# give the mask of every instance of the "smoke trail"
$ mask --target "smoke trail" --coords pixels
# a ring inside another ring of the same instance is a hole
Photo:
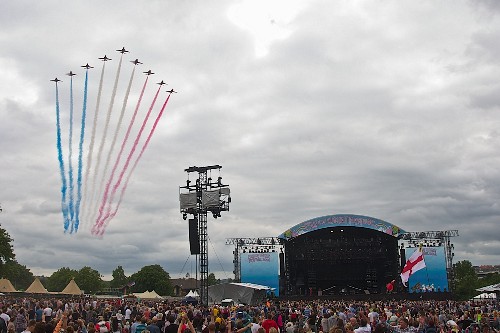
[[[98,183],[100,184],[99,188],[103,188],[105,183],[104,181],[110,162],[113,151],[114,153],[114,148],[116,143],[117,137],[120,130],[128,100],[133,79],[135,71],[135,66],[134,66],[124,98],[122,106],[120,115],[114,133],[112,142],[108,152],[105,165],[103,169],[105,172],[102,173],[100,182]],[[107,196],[107,188],[104,192],[103,198]],[[102,213],[101,211],[102,203],[99,211],[99,218]],[[104,199],[102,199],[102,202],[107,201]]]
[[[57,140],[57,144],[58,158],[60,170],[61,180],[62,181],[61,192],[62,197],[61,204],[64,221],[64,231],[67,232],[69,224],[67,207],[66,198],[66,192],[67,188],[65,172],[63,156],[62,151],[61,137],[60,116],[59,96],[58,91],[58,85],[56,81],[56,118]]]
[[[88,68],[86,72],[84,88],[84,94],[82,112],[81,128],[79,146],[78,164],[77,181],[77,199],[75,209],[75,214],[76,218],[74,227],[76,233],[78,230],[80,221],[79,220],[80,202],[81,204],[82,195],[81,191],[82,185],[81,183],[82,179],[82,164],[83,146],[85,133],[86,113],[87,103],[88,81]]]
[[[127,169],[133,155],[136,149],[141,136],[156,101],[161,88],[161,85],[158,89],[149,109],[144,119],[141,127],[137,135],[133,145],[120,174],[116,183],[113,187],[112,190],[109,201],[110,206],[113,199],[117,189],[122,181],[123,176]],[[92,231],[93,235],[96,227],[98,228],[101,227],[109,214],[111,208],[109,205],[108,209],[108,213],[101,219],[96,220],[94,227]],[[148,81],[148,77],[145,82],[144,89]],[[101,212],[99,216],[102,216]],[[106,203],[104,200],[104,204]],[[141,98],[142,100],[142,93]]]
[[[158,115],[148,136],[138,156],[135,161],[131,170],[127,177],[121,190],[120,196],[114,211],[110,215],[105,226],[101,229],[99,235],[102,236],[106,228],[109,223],[109,220],[113,218],[116,214],[122,201],[125,192],[129,182],[130,178],[149,143],[151,138],[155,131],[157,125],[165,109],[171,95],[169,94],[162,107]]]
[[[92,131],[88,154],[87,157],[87,162],[85,174],[84,179],[84,183],[83,190],[84,188],[83,203],[83,208],[85,209],[84,220],[85,224],[90,213],[89,207],[92,206],[88,202],[88,183],[92,162],[93,150],[95,142],[95,137],[100,106],[101,97],[103,85],[103,81],[105,69],[106,62],[104,60],[101,72],[98,92],[96,105],[96,109],[94,114]],[[95,181],[95,175],[93,178],[93,185],[89,192],[94,193]]]
[[[73,165],[72,161],[73,147],[72,141],[73,137],[73,111],[74,107],[73,88],[73,77],[74,76],[70,75],[70,118],[69,123],[70,121],[69,128],[69,156],[68,160],[69,170],[68,169],[69,176],[69,205],[70,229],[70,233],[74,232],[73,231],[74,217],[74,188]]]
[[[101,219],[105,205],[107,201],[110,187],[116,172],[117,166],[119,165],[124,148],[129,136],[135,120],[139,107],[141,103],[148,80],[149,76],[145,80],[139,99],[137,103],[131,120],[128,127],[124,138],[122,142],[120,150],[117,156],[110,176],[107,181],[104,193],[101,204],[99,208],[99,214],[97,220],[98,221]],[[127,90],[125,98],[121,116],[119,123],[121,125],[121,119],[123,116],[123,114],[129,94],[136,67],[134,65],[134,70],[133,70]],[[113,143],[114,148],[114,143],[116,139],[116,132]]]
[[[95,182],[96,178],[100,171],[101,156],[102,156],[104,146],[106,142],[106,138],[109,127],[110,119],[111,117],[117,90],[120,73],[122,62],[122,58],[121,58],[118,66],[114,84],[109,106],[107,114],[100,144],[97,157],[95,172],[94,183],[91,199],[92,215],[91,220],[93,221],[95,219],[98,202],[98,198],[100,197],[100,190],[95,188]],[[95,203],[93,203],[93,199],[97,193],[97,199]],[[106,169],[101,172],[106,172]]]

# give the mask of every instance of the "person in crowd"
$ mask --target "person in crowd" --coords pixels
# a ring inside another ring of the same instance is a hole
[[[156,317],[153,317],[151,320],[147,321],[147,325],[146,329],[151,333],[161,333],[161,331],[157,324],[157,320],[158,321]]]
[[[36,305],[35,310],[35,318],[36,322],[41,322],[43,318],[43,309],[39,306],[41,305]]]
[[[53,310],[48,304],[43,310],[43,320],[47,323],[51,321],[52,319]]]
[[[261,324],[261,326],[265,329],[266,333],[269,333],[269,329],[272,327],[273,327],[277,330],[279,330],[279,328],[277,324],[272,318],[272,314],[270,312],[267,316],[267,317]]]
[[[15,318],[15,329],[16,333],[20,333],[26,330],[28,322],[27,323],[27,318],[24,307],[23,309],[22,307],[18,312]]]
[[[110,331],[113,333],[121,333],[122,331],[122,326],[121,322],[116,316],[112,316],[111,318],[110,325]]]
[[[35,333],[35,327],[37,323],[35,319],[31,319],[28,323],[26,329],[21,333]]]
[[[419,329],[413,326],[412,325],[411,327],[408,319],[404,317],[400,317],[398,321],[398,325],[394,326],[389,326],[390,330],[390,332],[397,333],[417,333]]]
[[[362,315],[359,322],[360,323],[358,328],[354,329],[354,333],[371,333],[371,327],[367,317],[363,315]]]

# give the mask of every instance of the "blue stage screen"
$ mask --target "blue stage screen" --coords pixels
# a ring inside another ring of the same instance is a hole
[[[251,283],[275,288],[274,294],[279,297],[279,260],[278,253],[274,252],[270,252],[268,253],[241,253],[241,282],[247,283]]]
[[[445,249],[442,245],[441,247],[423,247],[422,249],[424,256],[426,267],[418,271],[411,275],[408,282],[409,290],[411,292],[440,291],[448,291],[448,283],[446,267]],[[415,249],[407,249],[406,253],[406,257],[409,258]]]

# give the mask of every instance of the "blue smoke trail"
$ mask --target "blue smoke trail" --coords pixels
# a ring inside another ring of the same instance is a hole
[[[69,142],[69,156],[68,161],[69,169],[68,174],[69,172],[69,215],[71,224],[70,233],[74,232],[73,231],[74,217],[74,188],[73,165],[72,161],[73,149],[72,139],[73,135],[73,111],[74,107],[73,88],[73,76],[70,76],[70,111]]]
[[[64,163],[62,151],[61,137],[60,116],[59,98],[57,81],[56,84],[56,114],[57,142],[58,158],[60,170],[61,179],[62,183],[61,190],[62,199],[61,204],[64,221],[64,231],[67,232],[69,224],[67,208],[66,197],[66,181]]]
[[[81,129],[79,147],[78,165],[77,182],[77,198],[75,210],[75,214],[76,218],[74,226],[75,233],[78,231],[80,220],[79,222],[80,203],[81,205],[82,193],[81,189],[82,187],[82,162],[83,148],[85,132],[86,113],[87,103],[88,81],[88,70],[87,68],[85,79],[83,104],[81,125]]]

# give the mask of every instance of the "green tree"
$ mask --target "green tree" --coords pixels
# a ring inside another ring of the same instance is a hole
[[[172,288],[169,275],[159,264],[153,265],[145,266],[139,271],[131,276],[130,280],[135,282],[135,285],[133,287],[133,292],[144,292],[147,290],[151,291],[154,290],[159,294],[163,296],[172,295]]]
[[[5,263],[3,267],[4,271],[4,275],[3,276],[11,281],[17,290],[24,290],[28,288],[30,284],[34,281],[34,276],[30,270],[26,266],[19,264],[17,261],[13,260]]]
[[[216,278],[214,274],[215,273],[210,273],[208,276],[208,281],[207,279],[208,286],[210,286],[220,283],[220,280],[216,279]]]
[[[489,273],[484,276],[484,277],[479,279],[477,287],[479,288],[491,285],[500,283],[500,274],[496,272],[494,273]]]
[[[476,289],[478,285],[478,278],[476,273],[473,267],[471,262],[467,260],[457,262],[454,266],[454,292],[460,299],[465,300],[469,299],[477,294]]]
[[[88,266],[85,266],[79,270],[75,278],[75,281],[80,288],[86,293],[94,293],[102,289],[102,275],[97,271]]]
[[[48,291],[55,291],[59,292],[63,290],[71,280],[76,276],[78,272],[67,267],[63,267],[58,270],[48,277],[46,287]]]
[[[6,276],[4,269],[4,266],[7,262],[15,260],[15,255],[13,249],[13,247],[11,243],[13,240],[5,229],[0,226],[0,273],[1,277]]]
[[[123,267],[120,264],[114,271],[113,269],[112,275],[113,279],[111,281],[111,287],[114,288],[119,288],[127,284],[127,278],[124,271]]]

